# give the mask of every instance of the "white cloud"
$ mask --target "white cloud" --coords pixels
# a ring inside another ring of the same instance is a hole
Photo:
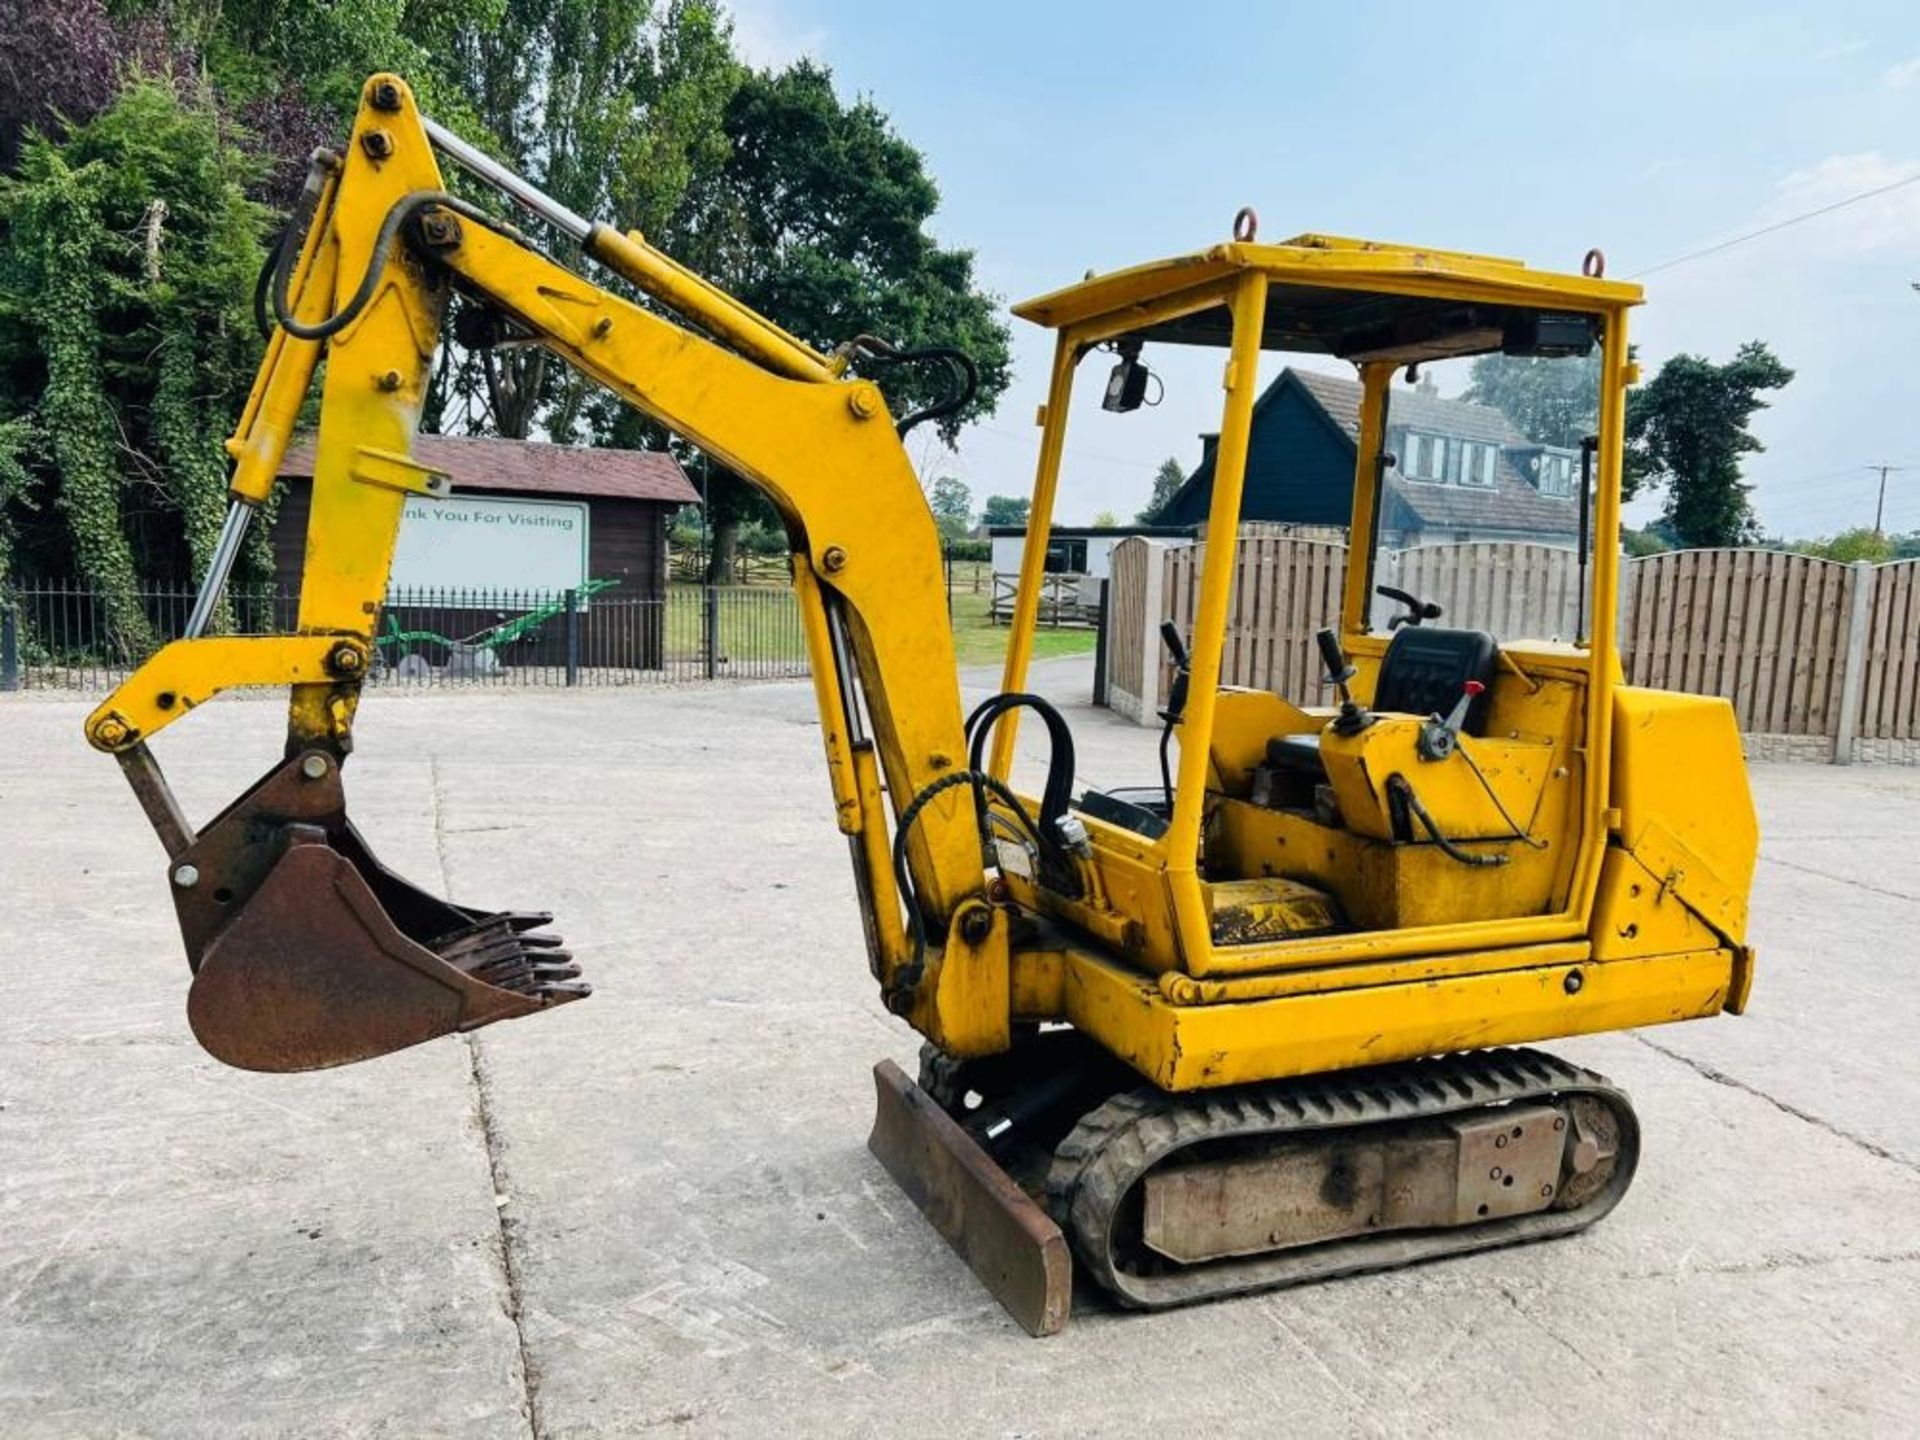
[[[795,25],[779,0],[732,0],[728,7],[734,23],[733,36],[736,51],[745,62],[758,68],[782,68],[801,58],[822,59],[827,31],[818,27],[809,28]]]
[[[1920,55],[1892,66],[1883,73],[1882,81],[1888,88],[1903,89],[1920,83]]]
[[[1758,217],[1762,224],[1775,223],[1920,176],[1920,161],[1890,159],[1875,151],[1827,156],[1811,167],[1791,172],[1780,180],[1774,196]],[[1830,220],[1816,220],[1822,246],[1850,253],[1920,250],[1920,183],[1850,205]]]
[[[1812,59],[1816,61],[1826,61],[1861,52],[1868,47],[1868,42],[1862,38],[1832,44],[1814,52]]]

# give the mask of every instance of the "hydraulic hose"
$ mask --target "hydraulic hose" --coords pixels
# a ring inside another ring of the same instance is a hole
[[[400,197],[382,219],[369,260],[354,293],[335,314],[314,323],[301,322],[293,315],[290,294],[293,267],[303,239],[312,224],[324,186],[324,175],[338,160],[326,152],[316,151],[294,212],[265,264],[255,292],[256,321],[266,334],[263,298],[271,303],[273,320],[293,338],[312,341],[329,339],[354,321],[372,300],[401,227],[417,212],[429,206],[440,206],[526,245],[526,240],[510,226],[467,201],[442,190],[418,190]]]
[[[1387,779],[1387,789],[1390,797],[1398,801],[1421,825],[1438,848],[1450,858],[1464,865],[1480,868],[1505,865],[1509,858],[1506,854],[1476,854],[1463,849],[1444,835],[1405,777],[1396,773]]]
[[[893,1013],[905,1013],[924,977],[928,941],[925,917],[913,889],[907,854],[908,840],[913,826],[928,804],[939,795],[962,785],[973,785],[977,794],[988,789],[1012,811],[1044,850],[1043,835],[1017,796],[1003,783],[984,770],[970,769],[946,774],[922,789],[902,812],[893,841],[892,856],[897,888],[907,912],[907,925],[914,949],[884,996],[885,1002]]]
[[[914,349],[902,349],[879,337],[862,333],[847,343],[843,350],[863,350],[887,363],[921,363],[938,360],[945,363],[956,372],[959,383],[947,397],[908,415],[896,423],[896,431],[901,438],[925,421],[947,418],[965,408],[977,393],[979,380],[977,365],[964,351],[952,346],[933,346]]]
[[[1073,897],[1082,893],[1079,873],[1060,836],[1059,823],[1070,811],[1076,759],[1071,730],[1064,718],[1044,697],[1024,692],[1010,692],[991,697],[974,710],[964,725],[969,744],[969,765],[974,772],[984,771],[984,751],[988,735],[1001,716],[1016,708],[1029,708],[1041,717],[1049,735],[1049,757],[1047,777],[1042,796],[1037,835],[1050,884]],[[977,800],[984,813],[985,796],[977,793]]]
[[[293,257],[297,249],[292,240],[296,228],[291,225],[275,257],[271,299],[274,319],[289,335],[302,340],[326,340],[354,321],[372,300],[401,226],[418,211],[434,204],[495,229],[501,224],[481,209],[442,190],[420,190],[405,195],[390,208],[380,226],[370,258],[355,292],[335,314],[308,325],[292,315],[289,294]]]

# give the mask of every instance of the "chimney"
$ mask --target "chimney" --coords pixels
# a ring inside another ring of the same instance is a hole
[[[1429,373],[1423,373],[1419,378],[1416,385],[1416,393],[1430,399],[1438,399],[1438,384]]]

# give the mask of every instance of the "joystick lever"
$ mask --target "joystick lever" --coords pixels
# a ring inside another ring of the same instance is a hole
[[[1343,735],[1355,734],[1371,725],[1375,718],[1352,698],[1348,682],[1356,672],[1345,655],[1336,632],[1330,628],[1323,628],[1316,633],[1316,641],[1326,672],[1326,682],[1334,687],[1340,703],[1340,711],[1333,723],[1335,733]]]

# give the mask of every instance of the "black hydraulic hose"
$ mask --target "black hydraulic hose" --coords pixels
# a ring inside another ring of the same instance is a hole
[[[969,742],[969,765],[976,770],[981,770],[987,734],[1002,715],[1015,708],[1031,708],[1045,723],[1049,738],[1049,763],[1039,819],[1043,828],[1052,826],[1070,810],[1072,786],[1077,767],[1074,743],[1070,727],[1054,706],[1042,697],[1028,692],[1007,692],[989,698],[976,708],[967,719],[964,730]]]
[[[949,417],[961,411],[971,402],[978,390],[979,378],[976,363],[959,348],[940,346],[901,353],[902,361],[940,359],[958,371],[958,385],[948,397],[912,413],[900,420],[896,426],[897,434],[903,437],[920,424]]]
[[[257,276],[252,298],[252,311],[256,329],[263,340],[271,338],[273,322],[268,313],[268,304],[271,286],[282,249],[289,244],[290,226],[280,233],[267,251]]]
[[[1419,822],[1439,849],[1450,858],[1461,864],[1474,867],[1491,867],[1507,864],[1509,857],[1503,854],[1475,854],[1461,848],[1445,836],[1413,790],[1410,783],[1400,773],[1388,777],[1387,788],[1390,796],[1398,799]]]
[[[897,422],[896,431],[901,438],[923,422],[945,418],[960,411],[971,402],[978,390],[979,378],[976,363],[963,351],[953,346],[933,346],[914,349],[903,349],[879,337],[862,334],[847,343],[850,348],[865,351],[886,363],[922,363],[939,360],[956,372],[958,383],[954,391],[945,398],[910,414]]]
[[[340,167],[340,158],[324,148],[317,148],[310,153],[306,176],[289,219],[270,248],[257,278],[253,300],[256,325],[263,339],[270,338],[271,327],[267,314],[267,303],[274,291],[276,279],[284,272],[289,272],[305,236],[310,229],[329,175]]]
[[[913,946],[911,956],[885,994],[885,1003],[895,1014],[904,1013],[924,978],[927,940],[925,917],[913,889],[907,858],[907,845],[912,826],[926,807],[938,795],[962,785],[972,785],[976,791],[989,790],[1015,813],[1038,843],[1044,843],[1038,827],[1017,796],[997,778],[981,770],[971,769],[942,776],[921,790],[902,813],[896,829],[892,849],[896,885],[907,912],[907,923]]]
[[[1170,716],[1163,726],[1158,745],[1159,765],[1166,807],[1170,819],[1174,802],[1174,790],[1170,765],[1170,743],[1179,719]]]
[[[303,191],[303,212],[297,212],[273,258],[273,280],[269,288],[274,320],[290,335],[301,340],[325,340],[338,333],[359,316],[373,298],[400,229],[416,213],[430,206],[445,208],[525,245],[524,238],[482,209],[447,192],[438,190],[420,190],[403,195],[388,211],[379,228],[368,263],[354,294],[334,315],[308,325],[292,316],[289,292],[293,262],[300,245],[294,237],[305,233],[302,214],[310,224],[312,210]]]
[[[986,736],[1001,716],[1014,708],[1033,708],[1047,725],[1050,744],[1049,766],[1038,823],[1033,828],[1041,862],[1041,879],[1060,892],[1076,898],[1084,892],[1079,871],[1060,834],[1057,822],[1069,812],[1076,763],[1071,732],[1063,717],[1041,697],[1020,692],[993,696],[969,715],[965,728],[969,743],[970,773],[986,773],[983,761]],[[976,786],[976,804],[984,834],[987,823],[987,804],[984,789]]]
[[[1170,818],[1174,804],[1174,790],[1170,766],[1170,743],[1176,727],[1182,718],[1190,686],[1190,655],[1175,622],[1169,619],[1162,621],[1160,634],[1175,667],[1166,708],[1162,713],[1163,725],[1158,750],[1164,800]]]

